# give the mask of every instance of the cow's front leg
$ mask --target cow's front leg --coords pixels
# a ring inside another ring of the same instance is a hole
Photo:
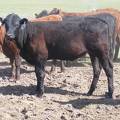
[[[52,64],[51,68],[50,73],[55,72],[56,68],[57,60],[55,59],[52,60]]]
[[[15,57],[15,61],[16,71],[16,75],[15,76],[16,80],[19,80],[20,78],[20,68],[21,62],[21,58],[19,54],[18,53]]]
[[[15,65],[15,59],[14,58],[10,58],[11,70],[11,74],[9,80],[11,81],[15,81],[15,68],[16,70]]]
[[[45,68],[44,70],[45,66],[44,63],[40,63],[40,64],[35,65],[35,71],[37,79],[37,89],[36,87],[37,92],[37,96],[40,97],[43,95],[44,91],[44,84],[45,72]]]
[[[61,72],[64,72],[65,70],[65,65],[64,60],[61,60],[60,63]]]

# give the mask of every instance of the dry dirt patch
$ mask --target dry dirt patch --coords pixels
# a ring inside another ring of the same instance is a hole
[[[21,80],[20,80],[15,83],[8,80],[9,75],[10,71],[10,68],[8,59],[2,56],[1,58],[0,56],[0,119],[3,120],[26,120],[24,119],[33,120],[102,120],[100,119],[107,120],[119,120],[120,118],[120,99],[116,99],[114,100],[105,98],[104,95],[107,90],[107,82],[106,77],[104,72],[102,71],[97,87],[93,95],[89,97],[84,94],[87,93],[87,92],[90,86],[92,77],[92,66],[88,65],[84,67],[72,67],[66,68],[66,69],[65,73],[60,73],[58,67],[56,72],[51,74],[51,75],[46,74],[45,83],[45,93],[41,99],[37,97],[36,96],[34,92],[35,91],[36,83],[36,79],[33,67],[26,64],[22,64],[21,71]],[[115,93],[118,97],[119,96],[120,90],[120,64],[115,62],[114,67],[114,77]],[[47,66],[46,69],[49,70],[51,66]]]

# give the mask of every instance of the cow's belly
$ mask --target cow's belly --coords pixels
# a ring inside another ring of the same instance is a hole
[[[54,59],[69,60],[73,60],[78,58],[84,55],[85,55],[85,54],[87,51],[83,44],[80,44],[80,42],[72,42],[68,44],[64,44],[60,46],[56,46],[48,50],[48,59]]]

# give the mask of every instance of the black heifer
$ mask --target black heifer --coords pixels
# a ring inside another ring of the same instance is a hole
[[[44,82],[45,72],[44,67],[47,60],[48,59],[73,60],[80,57],[86,53],[88,53],[90,56],[93,68],[93,81],[89,90],[88,95],[91,95],[95,89],[101,70],[102,66],[107,76],[108,82],[108,95],[111,99],[113,95],[113,68],[112,61],[110,58],[110,50],[111,43],[109,40],[111,39],[109,33],[109,28],[107,23],[99,19],[90,17],[72,17],[69,19],[67,18],[60,22],[33,23],[29,22],[25,19],[21,19],[19,27],[15,30],[17,31],[11,31],[12,34],[14,32],[16,42],[19,48],[20,48],[21,56],[29,62],[30,64],[35,65],[35,71],[37,79],[37,88],[38,96],[41,96],[44,92]],[[8,27],[7,31],[9,31],[9,18],[6,18],[8,22],[4,22]]]

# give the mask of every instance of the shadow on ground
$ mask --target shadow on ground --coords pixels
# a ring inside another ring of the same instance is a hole
[[[113,99],[101,98],[95,99],[83,98],[80,98],[76,99],[64,102],[58,101],[53,101],[63,105],[67,104],[71,104],[73,107],[77,109],[81,109],[91,104],[98,104],[111,105],[115,106],[116,105],[120,105],[120,99]]]
[[[81,109],[91,104],[98,104],[113,105],[120,105],[120,100],[118,99],[112,100],[114,99],[101,98],[91,99],[88,97],[86,98],[85,94],[74,92],[73,91],[71,92],[72,91],[63,90],[60,88],[49,87],[45,87],[45,94],[54,94],[69,95],[83,95],[83,97],[85,96],[85,98],[84,98],[80,98],[68,101],[62,102],[64,101],[59,101],[53,100],[53,101],[63,105],[67,104],[71,104],[74,108],[79,109]],[[25,86],[17,85],[13,86],[7,85],[9,86],[4,86],[0,87],[0,94],[6,95],[10,95],[13,94],[11,95],[21,96],[25,94],[34,95],[35,95],[35,90],[36,86],[35,85]]]

